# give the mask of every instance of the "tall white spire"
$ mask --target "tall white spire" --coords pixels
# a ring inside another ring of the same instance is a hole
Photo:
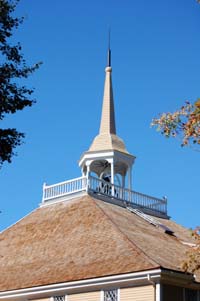
[[[123,140],[119,138],[116,134],[115,114],[114,105],[113,91],[112,84],[112,77],[111,56],[111,52],[110,47],[109,45],[108,52],[108,59],[107,66],[105,69],[105,78],[104,91],[101,118],[99,133],[95,138],[92,143],[89,149],[89,151],[115,150],[122,151],[120,152],[128,153],[125,147]]]
[[[115,116],[114,105],[113,93],[112,84],[112,78],[111,76],[112,70],[111,66],[107,66],[105,70],[106,75],[105,78],[104,92],[103,101],[102,111],[100,129],[99,134],[105,134],[103,133],[112,134],[116,134]],[[111,64],[110,60],[110,56],[108,53],[108,63]],[[110,49],[107,51],[110,52]]]
[[[109,178],[111,184],[115,184],[115,178],[120,175],[121,179],[121,183],[120,186],[125,187],[126,179],[126,175],[128,175],[128,188],[131,189],[131,173],[132,167],[135,157],[129,154],[122,139],[117,136],[116,131],[115,117],[114,102],[112,84],[112,80],[111,73],[112,75],[111,58],[111,51],[109,45],[108,50],[108,59],[107,66],[105,69],[105,79],[103,101],[100,126],[99,133],[94,139],[88,151],[83,154],[79,162],[79,166],[80,166],[82,170],[82,174],[88,176],[91,172],[94,173],[102,180],[105,176]]]
[[[107,66],[105,70],[106,75],[105,77],[104,92],[102,110],[100,129],[99,133],[101,134],[106,133],[112,134],[116,134],[115,116],[114,103],[113,95],[112,82],[112,76],[111,59],[110,38],[110,30],[109,28],[108,43],[107,64]]]

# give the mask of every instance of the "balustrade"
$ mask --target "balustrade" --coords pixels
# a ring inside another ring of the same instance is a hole
[[[101,195],[108,196],[125,202],[129,205],[136,206],[136,207],[149,209],[163,214],[167,214],[167,199],[161,199],[150,196],[121,187],[110,183],[101,179],[90,176],[89,178],[85,177],[82,177],[63,182],[53,185],[49,186],[45,184],[43,188],[43,204],[50,200],[75,193],[77,192],[86,191],[94,193]]]
[[[81,177],[79,178],[78,178],[63,182],[53,185],[48,186],[45,184],[43,188],[43,202],[45,202],[48,200],[62,196],[77,192],[87,189],[86,188],[87,181],[85,177]]]

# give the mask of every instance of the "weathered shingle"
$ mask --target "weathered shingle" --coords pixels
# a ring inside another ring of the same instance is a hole
[[[37,209],[14,225],[0,234],[0,291],[16,289],[63,282],[138,271],[162,267],[179,270],[187,247],[180,242],[180,238],[170,236],[124,208],[97,200],[89,196],[83,197]],[[176,228],[183,240],[189,240],[189,235],[184,232],[181,227],[164,219],[163,222],[170,223],[170,227],[176,232]]]

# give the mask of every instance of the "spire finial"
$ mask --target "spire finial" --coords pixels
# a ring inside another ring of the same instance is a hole
[[[111,53],[110,44],[111,30],[109,26],[108,37],[108,67],[111,67]]]

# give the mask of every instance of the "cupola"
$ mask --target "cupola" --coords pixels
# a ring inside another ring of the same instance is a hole
[[[117,134],[116,128],[112,80],[111,51],[109,46],[108,51],[108,62],[105,71],[105,80],[103,100],[99,133],[93,140],[89,148],[81,157],[79,163],[81,170],[83,176],[52,185],[43,184],[43,196],[41,206],[45,206],[59,202],[70,200],[85,195],[91,195],[100,200],[113,203],[120,206],[128,208],[131,210],[137,210],[137,214],[147,213],[156,216],[167,218],[167,200],[157,198],[137,192],[132,190],[132,168],[135,157],[128,152],[124,142]]]
[[[134,162],[135,157],[128,152],[126,148],[125,144],[121,138],[117,135],[116,130],[115,116],[114,101],[112,83],[111,51],[109,47],[108,52],[108,61],[107,66],[105,69],[105,79],[103,100],[101,118],[99,133],[94,139],[90,146],[88,151],[84,152],[79,162],[79,166],[81,167],[82,171],[82,175],[88,177],[92,175],[106,182],[110,182],[110,184],[114,184],[123,188],[127,186],[128,189],[132,190],[132,166]]]

